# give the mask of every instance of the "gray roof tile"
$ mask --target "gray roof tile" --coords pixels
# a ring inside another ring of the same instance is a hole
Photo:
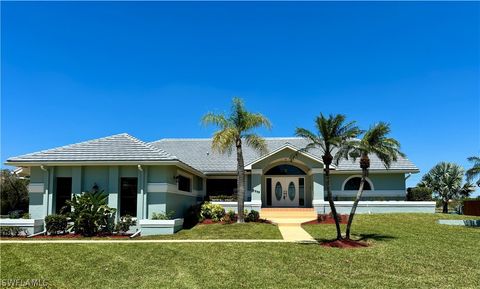
[[[212,151],[211,146],[212,139],[162,139],[151,143],[149,143],[158,148],[162,149],[176,155],[180,160],[201,171],[206,172],[234,172],[236,169],[236,154],[222,154]],[[304,148],[307,143],[306,139],[293,137],[283,137],[281,138],[265,138],[269,152],[274,151],[288,143],[298,148]],[[393,170],[418,171],[418,169],[408,158],[399,157],[397,161],[393,163],[389,169]],[[259,153],[245,145],[243,152],[245,164],[249,164],[262,156]],[[336,169],[345,171],[354,170],[359,170],[359,159],[357,162],[342,160]],[[371,170],[385,170],[385,168],[379,159],[374,155],[370,155],[371,163]],[[309,153],[321,159],[321,153],[320,149],[313,149]]]
[[[149,161],[178,160],[177,158],[161,149],[139,140],[125,133],[115,135],[74,144],[46,150],[38,152],[10,158],[6,162],[53,162],[76,161],[138,161],[136,160]]]

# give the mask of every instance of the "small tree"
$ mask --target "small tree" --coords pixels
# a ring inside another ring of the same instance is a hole
[[[471,184],[467,183],[463,184],[464,172],[462,167],[454,163],[444,162],[440,162],[431,169],[428,173],[423,176],[421,182],[417,185],[420,187],[427,187],[431,189],[437,198],[441,199],[443,208],[442,213],[448,213],[448,205],[451,200],[460,199],[458,198],[468,197],[473,190]]]
[[[387,137],[390,132],[390,127],[387,123],[379,122],[370,128],[363,136],[361,140],[350,142],[352,147],[343,148],[341,153],[345,158],[352,157],[354,160],[360,157],[360,167],[362,170],[362,175],[360,185],[355,199],[352,206],[346,229],[346,239],[350,239],[350,235],[351,227],[358,204],[362,196],[364,190],[364,186],[370,167],[370,160],[369,155],[372,154],[377,156],[387,169],[390,167],[391,163],[397,160],[397,156],[405,156],[400,150],[400,145],[398,141],[392,138]]]
[[[238,218],[237,222],[244,223],[244,207],[245,185],[245,175],[243,151],[243,145],[245,144],[250,147],[261,153],[266,153],[267,149],[266,144],[264,139],[252,131],[257,128],[262,127],[271,128],[270,122],[266,117],[259,113],[252,113],[246,110],[242,99],[234,97],[231,111],[229,115],[208,113],[202,118],[203,124],[207,125],[212,124],[217,126],[221,129],[214,133],[212,144],[212,149],[224,153],[231,153],[233,148],[236,148],[237,162],[237,187],[238,195],[237,199],[238,209]]]
[[[5,215],[12,211],[20,210],[27,213],[29,200],[27,187],[29,181],[26,179],[22,179],[14,174],[9,170],[6,169],[1,171],[0,199],[1,205],[1,214]]]
[[[325,168],[325,188],[327,192],[327,197],[336,226],[338,240],[342,239],[340,224],[333,198],[330,183],[330,172],[333,159],[337,165],[343,157],[341,152],[348,153],[353,144],[349,143],[362,132],[357,126],[355,122],[346,122],[346,116],[339,114],[335,115],[331,115],[327,118],[322,114],[315,119],[315,123],[317,134],[303,128],[296,128],[296,135],[305,139],[309,142],[306,146],[299,151],[308,151],[314,148],[319,148],[322,152],[322,158]]]

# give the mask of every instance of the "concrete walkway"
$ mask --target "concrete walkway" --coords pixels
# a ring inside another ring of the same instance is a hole
[[[261,217],[265,219],[269,220],[273,223],[277,224],[282,236],[285,241],[298,242],[317,242],[312,236],[301,227],[302,223],[317,219],[317,214],[313,209],[309,208],[268,208],[266,209],[262,209],[261,213]]]

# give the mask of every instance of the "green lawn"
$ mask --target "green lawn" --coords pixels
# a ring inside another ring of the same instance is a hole
[[[219,224],[199,225],[187,230],[182,230],[175,234],[171,235],[166,235],[148,236],[137,238],[140,239],[283,239],[276,225],[262,223],[249,223],[241,224],[235,223],[233,224]]]
[[[46,279],[52,287],[61,288],[300,288],[480,288],[480,229],[435,224],[436,219],[459,218],[463,216],[398,214],[394,215],[359,215],[354,224],[354,233],[361,235],[373,244],[370,248],[352,249],[326,248],[313,244],[269,243],[227,243],[159,244],[124,243],[106,244],[1,244],[1,279],[28,279],[33,278]],[[334,225],[310,225],[304,227],[318,239],[331,238],[334,234]],[[182,234],[199,234],[203,230],[217,230],[212,227],[195,229]],[[218,230],[238,230],[236,227],[218,226]]]

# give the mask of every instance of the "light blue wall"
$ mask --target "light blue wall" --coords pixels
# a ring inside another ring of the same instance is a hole
[[[91,191],[95,183],[97,184],[100,190],[105,190],[103,191],[108,192],[109,184],[109,168],[106,166],[87,166],[83,168],[83,173],[82,192]]]
[[[150,166],[149,169],[148,178],[148,182],[153,183],[165,183],[176,184],[175,178],[174,178],[177,174],[177,167],[173,166]]]
[[[30,199],[29,210],[33,218],[44,218],[47,210],[46,206],[48,197],[49,207],[49,215],[55,210],[55,187],[56,177],[72,177],[72,193],[75,194],[91,190],[94,184],[98,185],[100,190],[103,190],[109,194],[108,202],[109,206],[119,209],[120,205],[120,178],[125,177],[134,177],[138,178],[137,202],[137,218],[150,217],[152,212],[163,212],[174,210],[177,217],[181,216],[189,206],[196,203],[198,195],[192,192],[192,196],[187,196],[176,194],[168,193],[168,199],[166,192],[156,193],[147,193],[147,187],[148,183],[166,183],[176,186],[176,181],[174,177],[179,173],[184,171],[175,166],[169,165],[167,166],[142,166],[143,172],[136,166],[80,166],[72,167],[68,166],[56,167],[46,167],[50,173],[48,174],[40,169],[40,167],[32,167],[30,179],[32,183],[43,183],[45,188],[49,192],[48,196],[44,193],[30,193]],[[198,191],[204,191],[204,178],[197,176],[193,176],[192,183],[193,190]],[[144,202],[147,208],[147,212],[143,212],[143,208]],[[169,202],[169,207],[167,208],[167,202]]]
[[[174,211],[175,213],[174,217],[175,216],[176,218],[183,217],[190,206],[194,205],[197,201],[197,197],[195,196],[190,196],[170,193],[166,193],[166,210],[167,212]]]
[[[401,173],[392,173],[384,174],[370,173],[368,177],[372,182],[375,190],[406,190],[405,183],[405,174]],[[356,174],[331,174],[331,186],[332,190],[342,190],[342,185],[344,181],[348,178],[353,175],[359,175],[360,173]]]

